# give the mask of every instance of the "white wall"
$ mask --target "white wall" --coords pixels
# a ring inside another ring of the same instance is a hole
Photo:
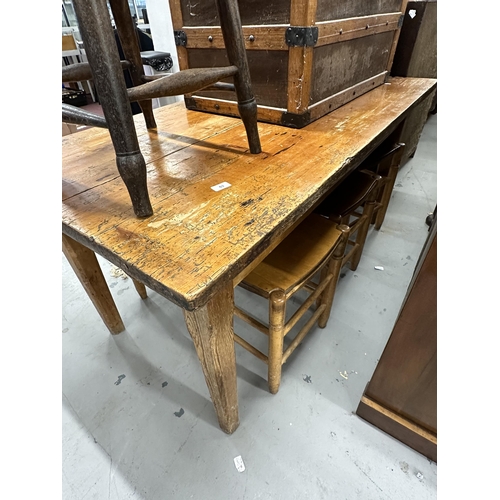
[[[175,73],[179,71],[179,66],[170,11],[169,0],[147,0],[147,5],[148,19],[155,50],[170,53],[173,61],[173,67],[171,71]],[[183,100],[183,96],[176,96],[168,98],[164,98],[160,101],[160,105]]]
[[[170,53],[174,62],[173,72],[179,71],[179,67],[175,42],[174,38],[172,21],[170,11],[169,0],[147,0],[147,9],[150,29],[154,44],[155,50],[166,52]]]

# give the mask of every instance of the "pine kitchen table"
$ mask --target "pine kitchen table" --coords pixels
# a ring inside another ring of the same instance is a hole
[[[145,285],[182,308],[187,328],[194,342],[221,429],[232,434],[239,425],[236,370],[233,333],[233,289],[341,180],[351,172],[383,141],[396,136],[411,110],[434,94],[437,84],[435,79],[395,78],[299,130],[266,123],[258,123],[263,153],[256,155],[249,154],[243,123],[236,118],[187,110],[182,102],[156,109],[157,131],[146,130],[142,116],[135,116],[136,130],[148,170],[148,187],[155,214],[145,219],[138,219],[134,214],[128,194],[116,168],[114,152],[107,129],[91,128],[62,138],[62,215],[63,251],[107,327],[114,335],[123,330],[124,326],[96,258],[97,253],[126,272],[135,282],[139,292]]]

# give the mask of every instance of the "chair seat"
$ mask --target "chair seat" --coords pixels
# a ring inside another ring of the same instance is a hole
[[[241,283],[245,288],[249,288],[257,294],[267,298],[272,290],[281,289],[288,295],[294,292],[297,287],[311,274],[311,270],[319,267],[332,253],[336,243],[342,235],[335,223],[322,216],[313,213],[287,236]]]
[[[316,212],[327,216],[332,220],[338,221],[346,216],[363,203],[370,193],[376,187],[380,177],[370,172],[358,170],[348,176],[335,191],[334,196],[330,196],[317,208]]]

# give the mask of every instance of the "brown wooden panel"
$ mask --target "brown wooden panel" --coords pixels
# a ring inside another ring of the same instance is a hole
[[[288,51],[249,51],[247,54],[251,77],[252,89],[258,104],[287,109],[288,64]],[[224,50],[189,49],[189,68],[225,66],[229,64]],[[199,91],[194,95],[236,101],[235,93],[226,91]],[[232,82],[232,79],[227,79],[226,82]]]
[[[318,40],[316,47],[345,41],[387,31],[394,31],[398,30],[398,25],[401,13],[390,13],[363,17],[329,21],[318,23]]]
[[[409,66],[407,76],[416,76],[430,78],[437,78],[437,2],[427,2],[420,31],[415,43],[411,62]]]
[[[314,52],[312,86],[310,104],[315,103],[385,71],[393,38],[393,32],[385,32],[365,37],[315,48]]]
[[[391,74],[399,76],[416,76],[421,77],[436,78],[437,74],[437,2],[410,1],[407,6],[400,37],[400,41],[396,50],[393,66]],[[409,9],[415,10],[417,14],[413,18],[409,16]]]
[[[281,25],[263,25],[261,26],[248,26],[242,28],[245,45],[246,50],[290,50],[285,39],[285,33],[286,27]],[[186,35],[187,40],[186,49],[224,49],[225,47],[222,31],[220,27],[184,27],[183,30]]]
[[[411,288],[389,340],[366,391],[365,395],[383,406],[437,434],[437,235],[433,241]]]
[[[186,98],[186,102],[185,102],[187,109],[194,109],[229,116],[240,117],[236,101],[227,101],[219,99],[212,99],[204,97],[191,96]],[[258,106],[257,113],[259,121],[273,123],[281,123],[283,113],[287,111],[284,109]]]
[[[330,0],[317,0],[317,12],[316,19],[318,22],[336,19],[341,19],[393,12],[398,12],[401,8],[402,0],[338,0],[334,1]]]
[[[371,400],[363,395],[356,412],[358,416],[382,430],[437,463],[437,439],[436,435],[421,428],[409,420],[405,419],[386,408]]]
[[[387,72],[384,72],[369,79],[359,83],[310,106],[309,108],[310,114],[310,120],[313,121],[336,109],[345,104],[385,83]]]
[[[290,17],[290,0],[239,0],[238,2],[242,24],[247,25],[280,24],[288,24]],[[181,0],[182,17],[184,26],[219,26],[220,24],[217,13],[216,5],[214,0],[201,0],[196,2],[192,0]]]

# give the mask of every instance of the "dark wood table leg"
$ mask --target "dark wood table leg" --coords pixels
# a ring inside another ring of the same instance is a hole
[[[86,54],[91,67],[94,81],[116,154],[116,160],[119,172],[127,188],[132,201],[135,214],[139,217],[146,217],[151,216],[153,212],[147,189],[147,174],[145,160],[140,150],[120,60],[105,0],[74,0],[74,6]]]
[[[123,331],[125,328],[94,252],[71,238],[63,234],[62,237],[62,246],[63,252],[89,297],[93,303],[106,326],[112,334],[117,334]]]
[[[242,32],[238,4],[236,0],[216,0],[216,3],[221,25],[221,29],[228,57],[230,64],[238,67],[238,72],[234,78],[234,82],[238,105],[238,109],[246,130],[251,154],[257,154],[261,152],[261,147],[257,122],[257,104],[251,88],[251,82],[245,45]]]
[[[234,433],[239,424],[235,352],[234,348],[233,327],[234,292],[231,281],[203,307],[194,311],[183,311],[188,330],[193,340],[205,377],[221,429],[228,434]]]
[[[138,86],[144,83],[142,79],[144,75],[144,71],[141,58],[139,44],[135,26],[131,16],[127,0],[109,0],[118,34],[125,58],[132,64],[129,71],[134,86]],[[153,112],[152,102],[150,99],[138,102],[142,110],[147,128],[152,129],[156,128],[156,124]]]

